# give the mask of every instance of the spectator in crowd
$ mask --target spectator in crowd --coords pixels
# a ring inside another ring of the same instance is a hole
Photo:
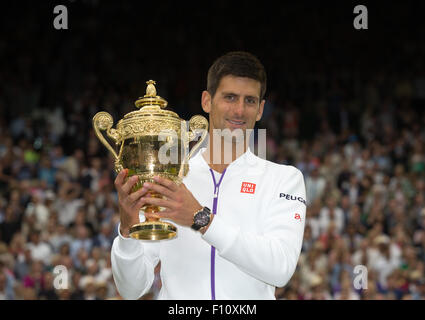
[[[305,182],[306,184],[306,192],[307,204],[309,205],[315,201],[316,199],[320,199],[322,196],[325,190],[326,185],[326,181],[324,177],[321,176],[319,172],[319,168],[315,166],[312,171],[310,175],[308,175]]]
[[[73,258],[76,258],[78,252],[82,250],[86,252],[90,252],[92,248],[93,244],[93,242],[89,234],[89,232],[88,228],[84,225],[78,225],[75,230],[75,237],[72,241],[70,247],[70,253]]]
[[[344,229],[345,225],[344,214],[341,208],[336,206],[337,200],[332,196],[328,196],[326,202],[326,206],[322,207],[319,214],[320,234],[326,232],[329,228],[330,223],[334,223],[336,230],[336,234],[341,234]]]
[[[41,239],[41,231],[37,229],[32,231],[29,238],[29,242],[27,245],[31,253],[31,256],[33,260],[37,260],[42,261],[45,265],[49,264],[52,257],[52,250],[50,246],[45,242]]]
[[[14,292],[15,280],[13,274],[4,264],[0,259],[0,300],[14,300],[15,298],[15,290]]]
[[[45,272],[44,275],[43,287],[41,289],[38,293],[38,298],[44,300],[58,300],[59,298],[55,288],[54,287],[54,276],[53,274],[49,272]]]

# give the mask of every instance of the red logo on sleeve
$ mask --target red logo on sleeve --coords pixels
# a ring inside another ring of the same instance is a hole
[[[299,213],[295,213],[295,218],[296,220],[300,220],[301,222],[301,217]]]
[[[239,192],[244,193],[248,193],[253,194],[255,192],[256,184],[247,182],[242,182],[241,191]]]

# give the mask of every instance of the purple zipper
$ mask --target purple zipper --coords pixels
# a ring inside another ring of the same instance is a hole
[[[213,206],[212,213],[215,214],[217,213],[217,205],[218,199],[219,187],[223,178],[227,168],[223,171],[218,183],[216,183],[216,180],[212,169],[210,169],[214,184],[214,193]],[[211,246],[211,292],[212,300],[215,300],[215,247]]]

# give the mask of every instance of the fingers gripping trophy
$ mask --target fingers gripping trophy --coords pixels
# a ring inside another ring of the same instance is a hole
[[[142,187],[145,182],[154,183],[153,176],[161,176],[171,180],[178,184],[182,183],[183,177],[187,175],[189,168],[188,161],[206,138],[208,129],[208,122],[206,118],[200,115],[193,116],[188,122],[182,119],[174,112],[165,109],[167,105],[167,101],[156,94],[155,81],[149,80],[147,84],[146,94],[134,103],[139,110],[128,113],[118,122],[116,129],[112,128],[113,124],[113,117],[107,112],[98,112],[93,118],[93,126],[96,134],[99,139],[115,158],[115,169],[117,173],[124,169],[128,169],[127,180],[134,175],[138,175],[138,181],[132,191],[136,191]],[[135,239],[146,240],[158,240],[174,238],[177,234],[177,228],[169,222],[161,221],[155,213],[159,212],[161,208],[157,206],[146,204],[141,209],[146,218],[144,222],[133,225],[130,229],[130,236]],[[108,143],[102,131],[106,131],[106,136],[115,141],[115,149]],[[189,151],[189,142],[193,140],[200,135],[199,141]],[[151,197],[162,197],[157,192],[149,191]]]

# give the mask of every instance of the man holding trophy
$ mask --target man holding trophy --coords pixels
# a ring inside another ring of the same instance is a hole
[[[202,93],[202,108],[209,116],[208,143],[195,154],[192,149],[187,156],[179,156],[177,166],[158,164],[158,152],[147,152],[153,147],[158,149],[162,141],[175,141],[178,147],[188,150],[188,140],[175,138],[158,139],[158,134],[147,136],[145,132],[152,132],[161,126],[156,124],[147,128],[141,121],[148,119],[163,119],[164,100],[156,95],[152,82],[148,86],[147,95],[137,102],[144,108],[118,122],[118,130],[111,129],[112,121],[104,113],[94,118],[94,125],[99,138],[98,129],[104,130],[121,145],[118,153],[102,141],[115,156],[118,174],[115,181],[119,201],[120,217],[119,235],[114,241],[111,255],[113,276],[119,292],[124,299],[138,299],[150,290],[154,279],[154,269],[160,260],[162,286],[158,299],[275,299],[275,288],[284,286],[294,273],[301,249],[306,213],[304,180],[301,171],[291,166],[279,165],[257,157],[247,145],[256,121],[261,119],[265,102],[266,74],[263,66],[257,58],[247,52],[231,52],[217,59],[208,71],[207,90]],[[192,129],[206,129],[208,124],[199,117],[189,121],[191,132],[177,129],[193,138]]]

